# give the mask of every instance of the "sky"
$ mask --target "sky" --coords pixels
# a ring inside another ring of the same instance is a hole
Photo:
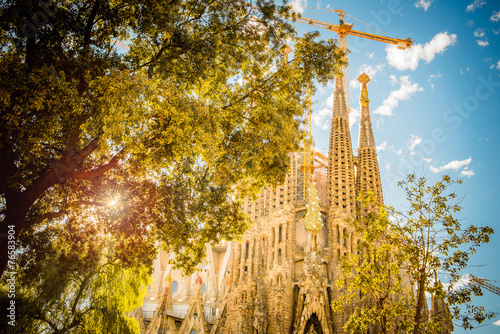
[[[355,24],[352,29],[400,38],[410,37],[414,42],[412,47],[403,51],[389,44],[351,36],[346,37],[349,51],[349,95],[351,135],[354,148],[357,149],[360,111],[359,98],[360,89],[355,79],[364,71],[371,79],[368,88],[371,114],[384,193],[385,204],[403,210],[406,206],[403,193],[396,184],[409,173],[415,172],[417,176],[425,176],[433,183],[446,174],[455,179],[462,179],[464,183],[454,189],[464,198],[462,202],[463,210],[457,217],[462,219],[462,225],[490,226],[496,230],[489,244],[482,246],[469,262],[470,266],[464,272],[464,283],[470,274],[482,278],[500,281],[500,221],[497,213],[500,206],[500,130],[500,35],[500,0],[454,0],[383,0],[331,1],[293,0],[294,9],[304,16],[336,24],[340,21],[337,13],[317,9],[342,9],[348,14],[344,21]],[[312,131],[316,148],[327,153],[333,93],[333,82],[324,87],[319,87],[315,98]],[[500,297],[484,289],[484,296],[474,301],[478,305],[483,305],[489,310],[500,313]],[[500,333],[500,314],[495,318],[485,322],[471,333]],[[298,32],[319,31],[323,39],[336,38],[335,33],[300,23],[295,23]],[[455,333],[467,333],[462,328],[455,326]],[[378,29],[374,32],[358,20]],[[499,287],[500,282],[490,282]]]

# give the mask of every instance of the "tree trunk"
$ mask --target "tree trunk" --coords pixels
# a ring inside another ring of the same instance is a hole
[[[414,319],[414,328],[413,333],[415,334],[419,334],[420,330],[420,324],[421,320],[423,303],[425,300],[425,291],[424,287],[425,285],[425,281],[422,274],[421,273],[421,278],[418,283],[418,297],[416,307],[416,311]]]
[[[22,229],[22,225],[25,219],[27,213],[31,205],[28,206],[20,201],[11,201],[7,201],[7,209],[5,215],[5,220],[0,225],[0,279],[5,271],[13,272],[15,268],[15,252],[18,248],[18,244],[17,239]]]

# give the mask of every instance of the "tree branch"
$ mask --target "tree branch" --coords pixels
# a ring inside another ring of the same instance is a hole
[[[119,153],[114,156],[107,164],[100,166],[95,169],[90,170],[86,171],[74,171],[70,176],[76,179],[90,179],[99,176],[118,165],[119,160],[119,156],[123,153],[125,149],[122,149]]]
[[[68,212],[63,210],[64,211],[53,212],[47,213],[41,216],[30,220],[25,222],[24,224],[27,226],[29,226],[37,224],[45,220],[46,219],[52,219],[57,218],[66,214]]]

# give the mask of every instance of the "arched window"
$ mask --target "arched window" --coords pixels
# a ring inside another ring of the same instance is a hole
[[[340,243],[340,232],[339,225],[336,225],[337,233],[337,243]]]
[[[173,295],[177,293],[178,291],[178,283],[179,282],[176,281],[172,282],[171,289]]]
[[[343,245],[346,246],[347,244],[347,233],[345,227],[343,230]]]
[[[281,242],[282,240],[282,226],[280,223],[279,228],[279,241],[277,242]]]
[[[196,334],[196,330],[194,329],[192,329],[190,333],[191,334]]]
[[[245,260],[248,259],[249,251],[249,243],[247,240],[245,248]]]

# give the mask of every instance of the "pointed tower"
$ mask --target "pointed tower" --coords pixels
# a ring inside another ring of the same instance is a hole
[[[330,244],[330,249],[331,253],[338,263],[343,255],[348,253],[351,247],[346,218],[355,217],[356,205],[354,161],[350,134],[349,119],[349,111],[346,104],[346,95],[344,91],[343,78],[336,77],[329,143],[328,162],[328,182],[327,187],[328,209],[328,239],[332,241]],[[332,277],[330,279],[335,279],[335,270],[331,268]]]
[[[346,104],[346,96],[344,90],[343,78],[336,77],[336,81],[334,94],[329,143],[328,162],[328,192],[329,214],[332,217],[346,217],[346,215],[352,215],[355,211],[355,189],[354,168],[352,148],[349,123],[349,111]]]
[[[361,114],[359,132],[359,141],[358,146],[356,191],[358,195],[360,192],[367,193],[371,190],[375,195],[378,203],[383,203],[383,196],[380,175],[372,126],[369,110],[369,102],[367,88],[370,78],[364,73],[357,78],[361,85],[360,103],[361,105]]]

